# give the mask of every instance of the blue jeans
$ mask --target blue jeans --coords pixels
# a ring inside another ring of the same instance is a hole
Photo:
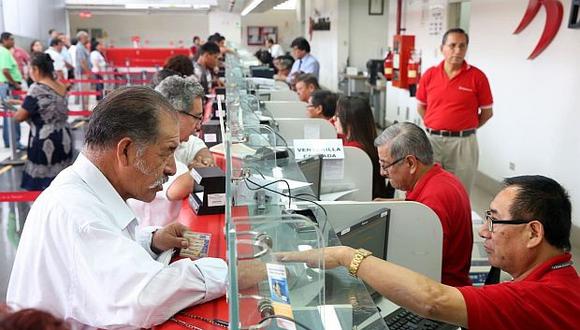
[[[11,123],[9,123],[10,118],[6,117],[3,117],[3,137],[4,145],[6,148],[10,147],[9,132],[8,130]],[[17,143],[17,147],[21,146],[20,145],[20,138],[21,134],[20,123],[12,122],[15,126],[15,140]],[[9,86],[5,82],[0,85],[0,97],[3,99],[7,99]]]

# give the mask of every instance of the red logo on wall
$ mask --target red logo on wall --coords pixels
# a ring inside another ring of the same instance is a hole
[[[532,53],[529,55],[528,59],[534,59],[547,48],[554,38],[559,30],[563,16],[563,7],[559,0],[529,0],[529,3],[523,18],[514,32],[515,35],[524,30],[535,17],[543,5],[546,11],[546,22],[541,37]]]

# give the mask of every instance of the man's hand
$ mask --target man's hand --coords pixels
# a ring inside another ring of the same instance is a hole
[[[180,223],[176,222],[168,225],[158,230],[153,234],[151,247],[160,251],[165,251],[172,248],[188,248],[188,240],[183,237],[183,233],[188,230],[188,227]]]
[[[191,168],[202,167],[206,167],[215,166],[215,163],[213,158],[211,158],[195,157],[190,164],[190,170]]]
[[[322,249],[316,249],[299,252],[285,252],[277,254],[277,259],[282,262],[305,262],[310,267],[319,268],[321,265],[319,261],[322,257],[324,261],[324,269],[330,269],[342,266],[349,266],[356,250],[349,247],[343,246],[337,246],[335,247],[329,247]]]
[[[255,287],[259,283],[267,278],[267,272],[265,263],[258,260],[242,260],[238,262],[238,285],[239,289],[247,289]]]

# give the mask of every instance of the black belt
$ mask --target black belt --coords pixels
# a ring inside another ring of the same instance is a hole
[[[476,133],[476,129],[465,130],[461,131],[455,131],[439,130],[435,130],[428,128],[426,128],[426,130],[429,134],[438,136],[453,137],[466,137]]]

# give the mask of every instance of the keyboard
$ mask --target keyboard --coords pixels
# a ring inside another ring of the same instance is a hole
[[[389,329],[394,330],[403,330],[407,329],[420,330],[445,330],[458,329],[459,327],[441,322],[428,319],[422,317],[407,310],[403,308],[400,308],[387,315],[384,319]]]

